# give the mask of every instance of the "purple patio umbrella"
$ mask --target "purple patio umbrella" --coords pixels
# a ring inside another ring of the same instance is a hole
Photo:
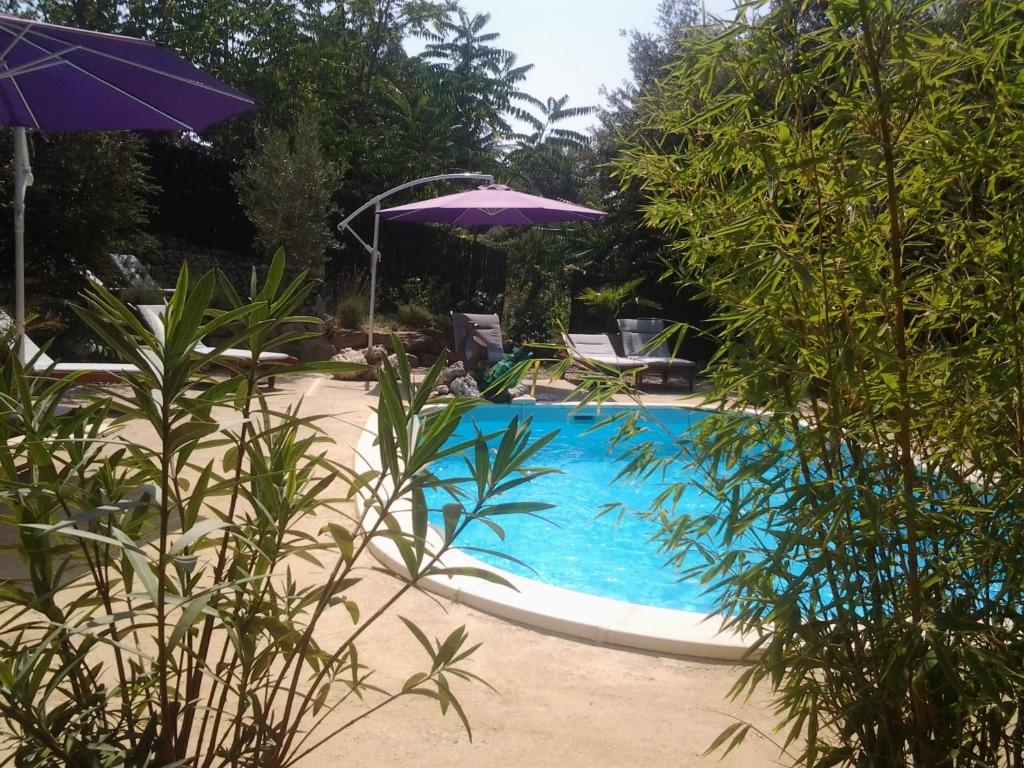
[[[25,129],[47,132],[115,130],[149,130],[198,131],[257,106],[252,98],[194,67],[167,48],[143,40],[38,22],[0,14],[0,123],[15,127],[15,240],[16,326],[20,338],[24,329],[24,206],[26,189],[32,182]]]
[[[501,184],[491,184],[470,191],[443,196],[415,203],[381,210],[379,214],[381,220],[426,223],[443,223],[470,228],[485,228],[495,226],[533,226],[572,221],[595,220],[605,216],[604,212],[551,199],[519,192]]]
[[[415,203],[379,210],[378,219],[385,221],[423,223],[442,223],[474,229],[483,229],[495,226],[517,226],[528,227],[575,221],[593,221],[606,216],[604,212],[556,200],[519,192],[504,185],[492,183],[470,191],[442,196]],[[375,300],[376,234],[375,228],[374,252],[375,256],[372,263],[369,332],[371,343],[373,334],[373,311]]]

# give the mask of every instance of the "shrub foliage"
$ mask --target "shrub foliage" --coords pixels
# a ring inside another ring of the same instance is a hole
[[[723,588],[720,606],[733,627],[758,638],[758,654],[735,686],[738,696],[763,683],[773,689],[792,762],[807,766],[1019,766],[1024,758],[1021,705],[1024,700],[1021,489],[1024,476],[1024,323],[1020,316],[1024,145],[1023,16],[1018,3],[845,0],[820,4],[781,0],[714,36],[692,36],[647,106],[649,140],[630,147],[618,169],[650,197],[646,220],[674,237],[669,267],[678,283],[698,286],[715,311],[721,351],[713,362],[714,400],[760,412],[725,408],[680,445],[684,456],[708,470],[699,484],[721,502],[716,515],[698,519],[672,509],[672,490],[655,513],[664,524],[666,545],[678,565]],[[728,746],[743,738],[748,726],[736,723],[718,742]]]
[[[0,372],[0,531],[11,536],[24,564],[24,575],[0,582],[0,715],[4,747],[22,766],[290,766],[353,724],[401,697],[428,697],[469,725],[456,693],[457,684],[476,678],[466,664],[474,649],[462,627],[435,641],[409,620],[404,623],[424,650],[425,661],[396,691],[380,688],[360,644],[364,633],[429,575],[478,575],[500,582],[499,577],[469,569],[445,570],[439,560],[468,524],[512,511],[489,502],[504,484],[520,484],[540,472],[524,468],[545,439],[531,442],[527,424],[513,423],[494,451],[487,448],[488,434],[452,447],[445,443],[475,400],[454,398],[427,408],[440,363],[417,385],[399,345],[396,368],[385,362],[377,410],[379,471],[357,472],[332,460],[323,419],[300,414],[300,403],[280,408],[258,386],[266,376],[285,372],[247,366],[230,377],[206,380],[201,371],[223,347],[247,344],[254,354],[304,334],[281,329],[313,321],[292,314],[306,296],[302,277],[285,284],[280,253],[251,304],[234,300],[226,312],[207,309],[215,287],[212,273],[192,283],[184,269],[166,311],[165,335],[153,336],[116,297],[101,289],[87,296],[80,316],[117,352],[140,369],[124,393],[95,394],[70,413],[58,404],[76,382],[29,377],[12,356]],[[446,506],[440,544],[429,543],[425,490],[455,488],[431,475],[426,466],[440,456],[464,450],[472,488]],[[367,604],[359,591],[373,539],[391,541],[406,566],[380,604]],[[375,514],[363,528],[345,503],[358,494]],[[340,372],[361,365],[318,363],[289,368],[289,372]],[[196,341],[217,330],[227,335],[209,355],[194,352]],[[399,512],[412,522],[403,529],[397,522]]]

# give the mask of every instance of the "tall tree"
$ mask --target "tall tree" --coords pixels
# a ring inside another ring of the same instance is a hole
[[[589,138],[582,133],[561,126],[565,121],[594,114],[598,108],[591,106],[569,106],[569,95],[558,98],[550,97],[538,105],[539,115],[527,114],[523,118],[528,127],[527,132],[517,136],[515,143],[506,156],[505,161],[512,174],[523,182],[525,187],[541,195],[576,201],[581,197],[585,171],[592,159]]]
[[[461,135],[457,142],[464,152],[463,160],[467,169],[481,160],[491,160],[515,134],[509,119],[525,116],[524,105],[540,105],[537,100],[522,90],[522,84],[533,65],[519,65],[515,54],[492,44],[500,37],[499,33],[483,31],[490,19],[490,14],[469,15],[459,7],[454,18],[445,18],[437,23],[433,32],[426,33],[428,44],[420,57],[433,63],[438,74],[438,88],[449,95],[451,108],[457,116]]]
[[[334,209],[331,200],[340,170],[323,156],[318,126],[309,116],[303,116],[290,133],[272,129],[261,136],[257,150],[250,155],[243,166],[232,178],[242,205],[257,231],[257,245],[266,258],[283,248],[289,259],[290,265],[295,271],[308,270],[313,278],[323,278],[327,254],[336,246],[331,220]]]

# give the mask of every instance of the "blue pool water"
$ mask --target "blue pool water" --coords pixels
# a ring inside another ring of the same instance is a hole
[[[664,480],[658,475],[643,481],[615,481],[623,446],[612,447],[608,440],[618,427],[611,425],[595,429],[595,422],[617,411],[603,407],[595,419],[593,410],[576,412],[563,406],[480,406],[463,419],[455,439],[462,441],[474,437],[474,423],[484,434],[504,429],[515,415],[532,417],[534,438],[558,429],[560,434],[530,461],[532,466],[559,468],[563,473],[540,477],[503,494],[497,501],[540,501],[557,504],[542,514],[549,522],[525,515],[505,515],[497,519],[506,532],[504,542],[482,522],[472,523],[459,540],[459,546],[499,550],[528,564],[535,572],[499,557],[471,551],[480,560],[516,574],[580,592],[651,606],[707,612],[714,606],[703,584],[680,581],[653,539],[658,530],[655,524],[630,513],[598,516],[603,504],[619,502],[634,510],[645,510],[667,483],[684,481],[685,466],[673,464],[675,475]],[[681,435],[706,414],[696,409],[655,408],[652,415],[673,434]],[[695,489],[686,490],[677,509],[692,514],[710,511],[713,502]],[[466,467],[461,458],[449,458],[430,467],[440,478],[466,477]],[[427,495],[433,524],[443,528],[440,506],[452,500],[448,493],[434,491]],[[659,451],[675,453],[663,430],[653,428],[638,441],[659,440]]]

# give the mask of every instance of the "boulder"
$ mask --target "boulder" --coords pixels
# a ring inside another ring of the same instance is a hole
[[[338,375],[334,377],[341,380],[376,380],[378,371],[382,365],[386,353],[384,347],[376,345],[374,347],[366,349],[345,348],[332,357],[331,361],[359,363],[370,366],[367,370],[356,373]],[[397,368],[398,360],[396,354],[388,354],[387,359],[393,368]],[[415,355],[407,355],[410,366],[415,367],[419,364]]]
[[[432,329],[425,329],[421,330],[403,330],[394,332],[405,351],[421,357],[425,355],[432,355],[435,360],[445,348],[446,338],[442,332]],[[380,343],[384,344],[390,351],[391,347],[391,334],[387,334],[380,337]]]
[[[449,385],[456,379],[468,376],[463,361],[459,361],[448,366],[442,370],[439,376],[439,383],[445,385]]]
[[[337,354],[330,358],[332,361],[365,364],[366,358],[363,350],[358,350],[350,348],[345,348]],[[359,371],[345,374],[336,374],[333,378],[341,380],[362,380],[366,378],[366,372]]]
[[[398,362],[398,358],[396,354],[387,354],[387,359],[392,368],[397,370]],[[406,357],[410,368],[415,368],[419,365],[417,357],[411,354],[407,354]]]
[[[402,330],[391,332],[376,331],[374,336],[375,346],[381,346],[388,352],[392,352],[392,333],[398,338],[404,350],[422,359],[436,360],[446,347],[446,337],[441,331],[426,329],[424,330]],[[349,348],[363,349],[368,345],[368,333],[361,329],[351,329],[332,327],[328,333],[329,340],[338,350]]]
[[[370,365],[375,366],[379,365],[387,353],[383,345],[375,345],[374,346],[363,350],[365,362]]]
[[[366,347],[368,342],[368,336],[366,332],[360,329],[331,328],[328,335],[330,341],[337,350],[348,348],[362,349]]]
[[[332,359],[338,352],[329,339],[322,335],[293,342],[289,345],[300,362],[324,361]]]
[[[451,394],[460,397],[479,397],[480,395],[476,381],[470,376],[463,376],[453,380],[449,385]]]

